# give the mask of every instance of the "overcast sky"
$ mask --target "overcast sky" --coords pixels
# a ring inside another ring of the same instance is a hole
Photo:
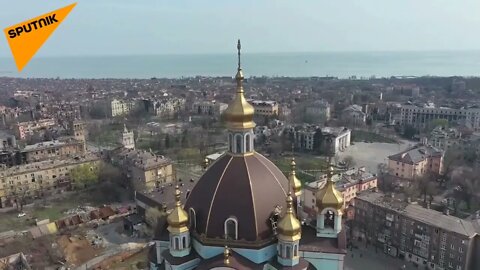
[[[329,51],[380,51],[425,50],[480,50],[480,0],[294,0],[146,0],[79,0],[77,5],[64,22],[38,52],[37,56],[92,55],[177,54],[202,53],[231,53],[235,48],[236,39],[241,37],[245,52],[306,52]],[[2,29],[28,19],[70,4],[75,1],[17,0],[0,0],[0,25]],[[0,41],[0,56],[11,56],[5,36]]]

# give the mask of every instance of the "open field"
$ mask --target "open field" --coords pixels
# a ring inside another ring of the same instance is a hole
[[[340,152],[338,156],[340,160],[347,156],[352,156],[356,163],[356,167],[364,166],[373,173],[376,173],[378,164],[387,162],[387,157],[402,151],[415,144],[413,142],[405,141],[400,141],[400,143],[369,143],[359,142],[352,145],[347,148],[344,152]]]

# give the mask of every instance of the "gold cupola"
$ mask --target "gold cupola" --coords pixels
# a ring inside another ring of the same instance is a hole
[[[181,192],[178,185],[175,188],[175,206],[171,213],[168,215],[167,220],[169,226],[167,228],[170,233],[182,233],[188,231],[188,215],[186,211],[182,208],[182,205],[180,200]]]
[[[332,208],[339,211],[343,209],[344,202],[342,194],[335,188],[335,185],[332,179],[333,173],[334,175],[334,170],[332,166],[330,166],[328,172],[327,177],[327,181],[324,187],[317,193],[316,198],[316,203],[319,212],[326,208]]]
[[[224,113],[228,128],[233,130],[242,129],[251,129],[255,127],[255,123],[253,121],[254,109],[252,105],[248,103],[244,96],[244,92],[243,85],[244,76],[242,71],[240,59],[240,55],[241,45],[240,40],[238,40],[237,48],[238,52],[238,64],[237,73],[235,77],[236,83],[236,92],[234,100],[230,103],[228,107]]]
[[[301,225],[300,221],[296,218],[293,207],[293,199],[290,191],[287,197],[287,209],[285,214],[280,220],[277,227],[278,229],[278,237],[280,240],[292,242],[297,241],[301,238]]]
[[[292,186],[293,191],[296,197],[299,197],[301,194],[301,189],[302,185],[300,180],[296,177],[296,164],[295,159],[296,158],[292,157],[290,165],[291,165],[291,171],[290,171],[288,179],[290,183]]]

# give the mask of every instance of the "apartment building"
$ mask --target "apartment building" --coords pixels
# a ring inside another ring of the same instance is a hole
[[[56,125],[56,123],[54,119],[40,119],[42,120],[35,121],[19,122],[13,125],[13,130],[14,132],[16,137],[22,140],[26,139],[27,137],[32,136],[38,131],[43,129],[47,129]]]
[[[428,139],[428,144],[434,147],[445,151],[449,148],[453,146],[458,146],[462,145],[464,141],[462,138],[462,133],[458,129],[454,128],[447,128],[439,126],[432,130]]]
[[[306,107],[305,110],[305,115],[310,118],[315,122],[322,122],[327,121],[330,119],[331,113],[330,105],[327,101],[323,100],[316,100],[313,104]]]
[[[441,174],[442,171],[444,152],[429,145],[419,144],[399,153],[388,157],[388,166],[389,174],[401,179],[413,180],[429,172],[436,174]]]
[[[367,115],[361,105],[351,105],[344,109],[341,114],[341,119],[345,122],[349,124],[356,125],[361,125],[365,124]]]
[[[366,171],[364,167],[351,169],[336,175],[332,179],[335,183],[336,188],[343,196],[344,202],[346,207],[354,203],[354,199],[359,192],[373,189],[377,187],[377,177],[374,175]],[[316,194],[325,184],[327,179],[327,175],[323,173],[318,180],[309,183],[304,186],[301,197],[301,207],[299,213],[304,219],[314,219],[316,214],[315,205]]]
[[[289,130],[294,133],[295,146],[300,149],[308,151],[314,151],[317,145],[319,145],[322,151],[326,153],[335,154],[339,152],[344,151],[350,145],[351,139],[351,132],[348,128],[342,127],[323,127],[311,126],[307,125],[300,128]],[[321,136],[316,135],[317,132],[321,132]],[[319,139],[321,139],[321,142],[315,142]]]
[[[0,130],[0,151],[15,148],[17,147],[16,139],[14,135],[12,135]]]
[[[32,197],[44,195],[54,191],[69,188],[71,184],[71,180],[68,173],[74,168],[81,165],[88,164],[92,166],[99,166],[101,161],[99,157],[95,155],[87,155],[80,157],[49,160],[41,161],[28,164],[20,165],[0,170],[0,207],[11,204],[14,197],[19,195],[27,197]]]
[[[157,116],[168,117],[172,117],[177,113],[185,109],[186,101],[184,98],[168,97],[169,98],[164,98],[156,100],[143,100],[146,110],[151,114]]]
[[[111,114],[112,117],[128,115],[136,106],[137,102],[130,100],[124,100],[112,99],[112,100],[109,105],[109,110]]]
[[[383,252],[392,256],[402,258],[426,269],[445,270],[443,269],[465,270],[478,269],[478,258],[480,258],[480,250],[476,247],[479,243],[479,227],[475,224],[479,221],[461,219],[403,200],[397,199],[379,192],[371,192],[367,191],[359,194],[355,199],[355,216],[353,228],[353,235],[362,239],[367,239],[376,246],[382,248]]]
[[[246,100],[254,107],[255,112],[255,116],[278,116],[279,114],[279,106],[278,102],[274,101],[270,101],[256,100],[248,99],[250,100]]]
[[[194,114],[205,115],[209,115],[216,116],[220,115],[225,111],[228,106],[228,104],[219,102],[217,102],[214,100],[210,101],[198,101],[194,103],[192,107],[192,111]]]
[[[170,159],[143,150],[127,149],[118,149],[112,158],[113,164],[122,168],[124,174],[131,182],[135,190],[143,192],[152,190],[175,180],[172,162]]]
[[[22,149],[20,153],[22,158],[22,163],[29,163],[46,160],[48,159],[69,157],[83,155],[85,152],[84,146],[84,142],[76,140],[72,138],[64,138],[66,139],[47,141],[38,143],[30,145],[26,145],[24,149]]]
[[[454,109],[450,108],[429,106],[421,107],[413,105],[403,105],[401,109],[400,118],[400,124],[405,125],[411,125],[418,128],[424,128],[428,126],[433,120],[440,119],[445,119],[451,122],[460,122],[464,124],[468,127],[477,130],[480,128],[480,109],[475,108],[467,109]]]

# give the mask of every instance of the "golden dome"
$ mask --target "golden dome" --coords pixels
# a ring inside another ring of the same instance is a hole
[[[293,208],[293,201],[290,191],[287,197],[287,208],[286,213],[280,220],[278,224],[278,230],[279,234],[278,239],[286,241],[296,241],[300,240],[301,236],[301,225],[300,221],[296,217]]]
[[[233,129],[251,129],[255,127],[255,123],[253,121],[254,109],[252,105],[248,103],[244,96],[243,83],[244,78],[240,63],[240,51],[241,47],[240,40],[238,40],[237,48],[238,50],[238,66],[237,73],[235,77],[237,84],[236,94],[234,100],[229,104],[228,108],[224,112],[227,123],[228,128]]]
[[[296,158],[292,157],[291,164],[291,170],[288,178],[290,183],[291,183],[294,193],[297,197],[301,194],[301,190],[302,184],[300,180],[296,177],[296,164],[295,159]]]
[[[188,231],[188,215],[187,213],[182,207],[180,200],[181,193],[179,189],[178,184],[175,189],[175,199],[176,201],[175,206],[171,213],[168,215],[167,220],[169,226],[168,227],[168,231],[172,233],[180,233]]]
[[[343,196],[337,189],[336,191],[335,185],[332,180],[333,172],[333,167],[330,167],[329,169],[327,182],[323,188],[317,193],[316,198],[316,202],[319,212],[326,208],[332,208],[338,210],[342,210],[344,202],[343,200]]]

